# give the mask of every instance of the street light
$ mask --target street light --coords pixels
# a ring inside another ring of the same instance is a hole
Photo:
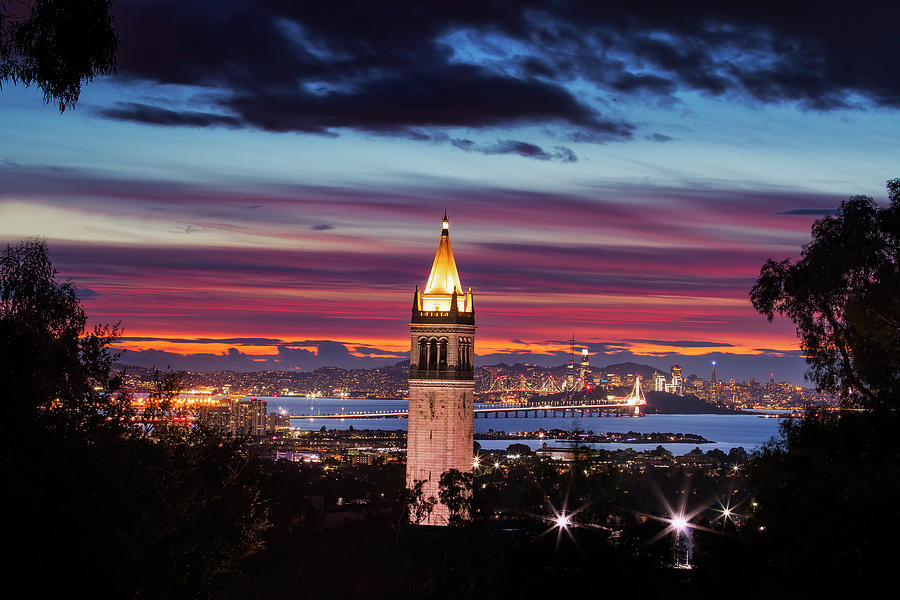
[[[669,521],[669,528],[673,531],[674,535],[673,557],[674,567],[682,569],[688,569],[692,568],[690,563],[693,552],[693,541],[691,533],[692,525],[682,511],[672,517]]]
[[[688,521],[683,514],[679,514],[670,519],[670,527],[678,534],[682,534],[688,529],[689,525]]]
[[[555,519],[555,523],[558,528],[562,530],[568,529],[568,527],[572,525],[571,518],[567,515],[563,513],[557,515]]]

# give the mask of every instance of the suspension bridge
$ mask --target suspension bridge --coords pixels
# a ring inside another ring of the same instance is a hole
[[[637,377],[631,393],[624,397],[615,397],[609,396],[604,400],[589,400],[578,402],[564,400],[548,402],[527,402],[511,404],[499,404],[475,403],[474,418],[499,418],[576,417],[601,416],[605,414],[614,414],[618,416],[643,416],[643,407],[647,404],[641,385],[641,378]],[[321,420],[404,418],[408,418],[408,411],[386,410],[382,411],[365,411],[345,412],[321,415],[289,415],[290,420],[306,420],[310,421]]]
[[[496,376],[491,379],[490,386],[478,394],[482,396],[497,396],[513,394],[554,394],[566,391],[566,380],[561,382],[552,375],[546,375],[533,380],[520,373],[519,377],[509,376]]]

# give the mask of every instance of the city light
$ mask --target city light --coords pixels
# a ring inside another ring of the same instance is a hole
[[[565,514],[561,514],[555,517],[555,522],[557,527],[561,529],[566,529],[572,524],[569,516]]]
[[[735,512],[736,505],[731,507],[730,500],[724,504],[720,501],[719,508],[715,511],[719,513],[718,518],[722,519],[723,525],[729,521],[736,523],[738,515]]]
[[[670,519],[670,527],[678,533],[685,533],[690,526],[689,522],[683,514],[678,514]]]

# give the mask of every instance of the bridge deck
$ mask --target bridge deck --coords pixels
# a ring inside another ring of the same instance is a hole
[[[554,411],[577,412],[581,411],[626,408],[632,408],[639,405],[628,402],[607,402],[592,404],[556,404],[525,406],[518,405],[487,408],[477,408],[472,411],[476,414],[503,413],[510,413]],[[326,419],[408,418],[408,411],[379,411],[374,412],[357,412],[320,415],[290,415],[289,419],[303,419],[307,420]]]

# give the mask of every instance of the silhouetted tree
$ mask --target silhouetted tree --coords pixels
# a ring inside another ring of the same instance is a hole
[[[82,82],[91,82],[96,76],[112,74],[115,70],[116,55],[119,43],[113,27],[112,0],[34,0],[27,2],[0,0],[0,87],[4,81],[38,86],[43,92],[45,103],[56,102],[61,113],[79,99]]]
[[[404,504],[408,506],[410,520],[415,524],[419,524],[426,520],[433,510],[438,500],[432,496],[426,497],[424,494],[424,480],[415,480],[413,487],[407,490],[408,494],[405,500]]]
[[[95,436],[107,431],[120,434],[127,423],[128,406],[117,399],[116,393],[120,386],[119,378],[111,375],[111,366],[115,357],[108,346],[119,334],[118,326],[98,325],[90,330],[73,283],[56,281],[56,270],[52,267],[46,243],[39,239],[7,246],[0,260],[0,399],[0,437],[28,435],[34,425],[65,430],[84,436]]]
[[[749,538],[756,544],[756,558],[763,561],[752,569],[772,575],[774,588],[786,597],[811,597],[851,591],[858,594],[892,582],[896,541],[900,528],[895,499],[900,493],[900,418],[896,412],[900,405],[900,180],[888,181],[889,205],[881,208],[870,198],[858,195],[842,203],[837,215],[818,220],[799,261],[766,261],[750,297],[755,308],[771,320],[776,312],[792,319],[811,368],[808,375],[820,388],[841,393],[844,408],[855,406],[866,410],[808,410],[803,419],[783,421],[779,437],[754,454],[745,471],[757,499],[750,512]]]
[[[812,229],[812,240],[803,248],[800,260],[766,261],[750,294],[754,308],[771,320],[776,313],[793,319],[810,368],[808,375],[821,389],[840,393],[844,399],[869,407],[900,408],[900,178],[887,182],[890,205],[880,208],[871,197],[855,196],[843,202],[837,214],[817,220]]]
[[[806,596],[817,590],[830,595],[838,585],[860,590],[892,579],[897,536],[900,532],[900,515],[896,508],[896,499],[900,493],[900,420],[882,415],[845,411],[841,414],[823,410],[810,410],[802,420],[787,420],[782,424],[780,437],[757,452],[746,468],[748,480],[755,494],[756,507],[747,507],[752,517],[750,531],[766,564],[759,569],[772,574],[783,588],[797,588],[792,596]]]
[[[260,491],[267,472],[244,451],[242,440],[229,440],[201,427],[173,426],[149,436],[147,429],[133,425],[129,397],[117,394],[118,378],[110,375],[114,355],[109,348],[119,329],[102,325],[90,330],[72,282],[58,282],[44,241],[31,240],[7,247],[0,260],[0,432],[4,450],[0,455],[0,485],[4,500],[4,537],[16,551],[6,566],[28,583],[32,596],[70,595],[96,597],[215,597],[248,575],[244,565],[264,548],[269,527],[266,502]],[[156,394],[160,398],[177,393],[176,381],[163,375]]]
[[[528,455],[532,454],[532,450],[528,445],[520,443],[512,443],[507,448],[507,454],[512,455],[528,456]]]
[[[454,468],[442,473],[439,484],[439,492],[440,502],[448,507],[450,525],[458,525],[462,524],[470,519],[472,510],[472,493],[473,477],[471,473],[464,473]]]

